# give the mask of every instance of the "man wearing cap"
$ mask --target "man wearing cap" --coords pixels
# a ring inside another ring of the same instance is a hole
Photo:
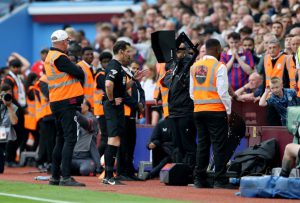
[[[72,186],[85,186],[85,184],[78,182],[71,177],[71,171],[70,173],[73,150],[77,140],[77,123],[76,110],[80,110],[80,106],[83,101],[83,89],[81,84],[84,80],[84,73],[81,68],[77,66],[70,61],[65,53],[67,51],[69,40],[68,34],[62,30],[54,31],[51,36],[52,45],[45,61],[45,70],[49,84],[48,83],[50,106],[56,120],[57,134],[56,142],[53,153],[52,168],[52,176],[49,182],[50,185]]]

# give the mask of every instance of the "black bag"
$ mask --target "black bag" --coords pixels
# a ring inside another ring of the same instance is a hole
[[[277,140],[273,138],[265,141],[257,145],[248,148],[242,152],[237,154],[234,159],[234,160],[228,170],[229,171],[233,171],[237,173],[241,178],[241,176],[250,175],[257,175],[266,174],[270,172],[272,168],[273,168],[279,165],[280,161],[281,160],[278,160],[279,155],[278,144]]]

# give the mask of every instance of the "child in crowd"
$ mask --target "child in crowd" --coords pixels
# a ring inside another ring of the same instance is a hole
[[[272,79],[271,77],[270,87],[267,87],[259,102],[259,106],[265,106],[269,105],[274,107],[280,116],[281,118],[282,127],[286,125],[287,109],[288,106],[296,106],[298,101],[296,92],[294,89],[284,88],[283,87],[282,81],[281,79],[277,77],[273,77]],[[268,97],[270,93],[270,97],[268,99]]]

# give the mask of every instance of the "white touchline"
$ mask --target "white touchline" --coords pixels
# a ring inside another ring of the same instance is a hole
[[[73,203],[75,202],[70,202],[64,201],[54,200],[42,198],[35,197],[29,196],[20,195],[14,194],[4,193],[0,193],[0,196],[5,196],[18,198],[25,199],[34,200],[46,202],[57,203]]]

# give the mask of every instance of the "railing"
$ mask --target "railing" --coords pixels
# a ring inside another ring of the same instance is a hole
[[[243,102],[233,101],[232,104],[232,110],[237,113],[245,119],[246,125],[251,126],[267,126],[266,113],[266,108],[264,107],[260,107],[257,103],[247,102]],[[156,105],[154,101],[147,101],[146,104],[145,112],[146,124],[151,124],[151,107]]]

